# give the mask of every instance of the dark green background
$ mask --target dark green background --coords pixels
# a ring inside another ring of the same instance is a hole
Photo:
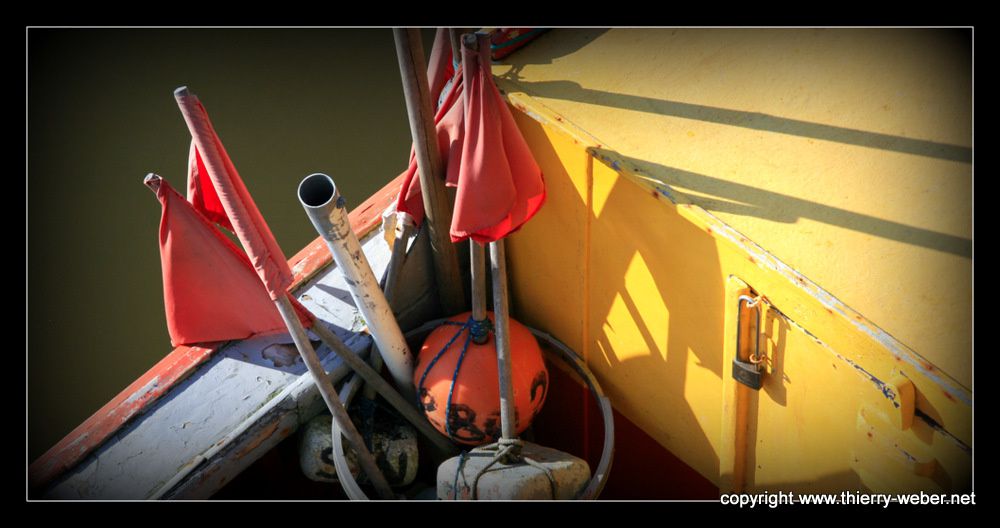
[[[158,172],[183,194],[190,137],[171,92],[184,84],[200,97],[232,159],[288,257],[317,236],[296,200],[295,189],[302,177],[317,170],[331,174],[351,208],[403,171],[408,158],[410,138],[392,34],[390,29],[29,29],[27,55],[27,280],[28,456],[35,459],[171,350],[164,319],[157,232],[161,207],[140,181],[147,172]],[[434,31],[424,30],[427,51]]]

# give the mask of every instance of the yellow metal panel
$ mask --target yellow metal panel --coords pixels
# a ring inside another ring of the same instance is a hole
[[[507,248],[511,309],[522,322],[550,333],[581,354],[586,352],[583,323],[585,311],[584,284],[586,262],[585,232],[587,225],[588,166],[593,161],[584,150],[564,135],[549,135],[529,117],[519,112],[514,114],[527,141],[532,145],[534,156],[543,170],[547,192],[547,201],[538,214],[510,239]]]
[[[757,401],[751,405],[746,421],[754,425],[746,453],[748,487],[786,485],[791,489],[848,489],[852,486],[891,489],[948,484],[961,488],[968,480],[969,458],[954,437],[967,443],[971,433],[971,393],[825,291],[698,206],[685,203],[666,186],[630,169],[628,163],[528,96],[512,93],[517,119],[544,171],[549,189],[548,202],[535,219],[510,239],[512,283],[518,316],[530,324],[547,329],[583,353],[618,410],[705,476],[725,486],[734,457],[730,367],[727,343],[734,338],[726,283],[730,276],[742,277],[787,316],[769,318],[765,330],[770,348],[783,351]],[[943,427],[935,430],[920,418],[908,432],[880,429],[882,439],[932,430],[938,441],[923,455],[917,473],[940,467],[948,479],[903,481],[914,471],[877,464],[871,447],[857,444],[859,407],[886,405],[885,386],[901,377],[911,380],[917,409]],[[942,446],[951,443],[953,453],[942,456]],[[587,162],[587,151],[600,158]]]
[[[931,437],[932,429],[921,419],[908,418],[916,427],[905,431],[898,417],[900,413],[912,412],[898,386],[873,383],[872,374],[827,346],[768,303],[763,332],[769,361],[763,389],[751,395],[751,410],[748,416],[747,490],[792,489],[803,491],[874,490],[880,491],[947,490],[968,488],[970,459],[954,441]]]
[[[968,33],[927,30],[587,30],[554,30],[509,58],[510,67],[495,68],[509,90],[524,92],[559,116],[554,126],[571,123],[593,138],[592,147],[616,153],[618,161],[668,186],[676,202],[696,204],[753,241],[933,364],[965,388],[971,387],[971,59]],[[603,194],[594,192],[595,212],[602,215]]]
[[[719,264],[713,239],[659,203],[667,199],[624,178],[599,161],[593,167],[595,205],[591,222],[590,336],[603,353],[599,357],[592,353],[590,365],[618,409],[701,473],[712,478],[718,473],[717,443],[719,438],[719,385],[723,371],[719,353],[723,312]],[[597,196],[605,197],[599,209]]]

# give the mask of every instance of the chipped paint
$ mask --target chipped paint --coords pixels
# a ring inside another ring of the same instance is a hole
[[[212,358],[224,343],[208,343],[201,346],[178,346],[148,371],[100,409],[29,466],[29,486],[33,492],[47,485],[59,476],[75,467],[100,448],[123,428],[130,424],[134,418],[146,412],[160,401],[162,396],[170,392]],[[361,238],[379,227],[380,212],[391,205],[402,182],[401,177],[397,177],[350,213],[349,218],[351,229]],[[292,291],[301,288],[322,270],[328,267],[332,260],[321,238],[317,238],[289,260],[294,276]]]
[[[66,497],[70,488],[75,497],[104,498],[155,498],[165,495],[176,483],[178,496],[189,498],[205,498],[221,486],[218,476],[223,475],[230,479],[278,440],[278,436],[293,431],[299,417],[310,417],[326,408],[309,376],[302,376],[304,366],[277,367],[262,357],[262,349],[288,339],[282,333],[233,343],[216,353],[209,363],[168,398],[148,407],[143,418],[133,422],[115,434],[115,442],[110,442],[82,462],[80,470],[58,481],[46,491],[46,497]],[[330,317],[324,319],[352,350],[365,355],[371,342],[370,337],[349,333],[346,327],[356,311],[340,274],[335,267],[329,267],[300,289],[311,299],[305,303],[312,310],[321,302],[330,308]],[[377,233],[365,239],[365,251],[377,274],[383,271],[390,253]],[[238,448],[253,439],[255,433],[275,420],[282,423],[272,437],[237,461],[230,456]],[[339,379],[348,372],[336,355],[321,347],[318,352],[332,379]],[[158,452],[156,457],[135,456],[136,451]],[[186,421],[192,423],[182,431],[175,426]],[[178,466],[186,467],[183,474],[175,473]],[[92,475],[85,484],[79,475]],[[206,462],[197,464],[198,456]]]
[[[539,101],[526,94],[525,90],[515,81],[499,77],[494,77],[498,86],[507,86],[507,92],[506,98],[509,104],[538,122],[555,127],[576,143],[591,148],[600,148],[604,143],[588,132],[547,107]]]
[[[900,408],[900,403],[896,399],[897,396],[893,388],[859,365],[849,359],[837,353],[837,358],[851,365],[861,375],[873,383],[880,392],[892,403],[895,408]]]
[[[688,218],[712,228],[712,236],[719,235],[749,255],[757,266],[774,271],[782,276],[797,288],[814,298],[827,309],[849,321],[853,327],[870,337],[891,355],[905,362],[934,383],[942,387],[945,392],[965,405],[971,405],[972,398],[969,390],[931,366],[918,355],[876,325],[845,305],[831,294],[783,262],[703,208],[672,192],[669,186],[660,181],[644,175],[608,148],[606,142],[599,141],[594,136],[566,119],[560,120],[555,119],[559,114],[528,94],[514,80],[497,78],[498,84],[506,84],[514,89],[509,89],[508,100],[512,105],[537,121],[555,129],[584,145],[592,156],[615,170],[620,175],[641,185],[650,187],[668,198],[673,206],[687,214]]]
[[[765,299],[764,302],[769,306],[769,311],[773,313],[775,317],[780,317],[785,323],[801,332],[809,337],[817,344],[829,353],[833,355],[839,360],[851,366],[865,379],[873,383],[876,388],[884,397],[890,401],[895,408],[900,408],[900,404],[897,400],[897,395],[892,386],[883,381],[857,363],[846,357],[838,353],[816,336],[787,316]]]
[[[535,304],[544,293],[586,282],[592,273],[615,278],[610,285],[584,288],[580,299],[571,303],[584,309],[567,314],[531,307],[525,313],[536,324],[550,326],[586,352],[588,346],[600,348],[601,355],[590,356],[595,368],[603,369],[618,389],[621,403],[646,431],[705,476],[712,477],[733,445],[730,438],[716,434],[714,393],[716,378],[699,378],[697,366],[712,365],[718,377],[717,331],[700,328],[683,317],[715,318],[719,312],[688,309],[700,291],[713,292],[717,275],[743,274],[831,345],[827,346],[816,335],[796,334],[794,343],[811,349],[814,342],[828,349],[830,356],[805,357],[788,348],[789,367],[807,365],[795,385],[775,386],[769,401],[762,397],[760,413],[775,411],[757,424],[763,428],[778,426],[778,430],[757,431],[759,435],[781,434],[780,427],[797,424],[809,429],[808,435],[823,436],[828,428],[831,441],[843,432],[843,422],[822,423],[823,407],[829,405],[830,416],[854,411],[836,399],[801,398],[801,391],[813,389],[812,381],[822,384],[824,361],[827,375],[836,373],[852,386],[850,400],[860,399],[899,414],[914,403],[909,383],[902,383],[889,373],[903,371],[926,397],[917,403],[939,412],[944,424],[964,437],[969,408],[951,404],[940,393],[966,390],[923,365],[913,365],[916,353],[883,332],[888,341],[876,338],[881,330],[815,284],[799,270],[795,270],[727,224],[698,205],[684,202],[693,198],[636,170],[611,147],[589,149],[588,160],[568,141],[584,135],[567,124],[543,112],[545,106],[525,95],[511,94],[510,101],[529,111],[516,116],[534,148],[539,148],[566,195],[553,203],[558,213],[542,220],[545,229],[526,230],[520,238],[521,266],[534,266],[526,255],[545,250],[549,229],[583,221],[588,229],[573,235],[561,250],[583,259],[583,270],[572,273],[572,280],[550,286],[534,278],[520,280],[521,294]],[[677,366],[687,374],[661,387],[663,380],[627,360],[649,353],[656,357],[655,347],[679,357]],[[619,272],[640,259],[647,264],[654,283],[645,289],[627,281],[622,287]],[[664,304],[669,308],[670,328],[644,320],[647,308]],[[647,402],[662,399],[685,410],[684,418],[654,412]],[[703,270],[708,279],[694,279],[676,289],[674,266],[693,275]],[[588,249],[591,228],[613,249],[595,254]],[[651,228],[617,236],[633,219],[642,217]],[[799,482],[798,477],[766,470],[770,482]],[[635,323],[639,331],[610,329],[614,317]],[[690,439],[674,441],[666,431],[698,432]],[[606,303],[630,296],[628,311]],[[810,392],[836,395],[837,390],[825,385]],[[723,409],[732,393],[724,388],[729,376],[723,375]],[[586,308],[596,296],[601,312],[593,313]],[[673,256],[682,257],[690,246],[693,261],[676,261]],[[658,205],[670,194],[677,194],[665,210]],[[595,344],[594,332],[609,341]],[[648,264],[651,255],[658,257],[656,268]],[[666,242],[665,257],[656,251]],[[545,275],[560,272],[543,266]],[[791,391],[800,396],[793,404]],[[531,117],[545,126],[528,122]]]
[[[129,396],[124,402],[125,405],[133,405],[138,402],[139,402],[144,398],[151,396],[156,388],[158,387],[160,379],[158,375],[152,379],[144,386],[134,393]],[[114,414],[118,409],[111,410],[110,414]]]
[[[923,421],[936,432],[955,444],[956,446],[967,454],[972,455],[972,448],[968,445],[957,438],[942,427],[938,422],[918,408],[919,409],[915,409],[915,417]]]
[[[261,351],[262,358],[271,362],[274,367],[287,367],[301,361],[298,351],[291,345],[281,343],[277,343],[269,346]]]
[[[251,453],[257,449],[260,445],[271,437],[278,429],[279,423],[275,422],[269,425],[248,444],[240,448],[235,455],[238,458],[242,458],[249,453]]]
[[[711,219],[711,224],[715,227],[714,232],[745,251],[761,265],[778,273],[792,284],[801,289],[814,298],[825,308],[841,316],[855,327],[874,339],[888,352],[895,357],[901,359],[965,404],[971,405],[971,393],[949,378],[929,368],[927,363],[888,334],[845,305],[824,289],[801,275],[755,243],[703,209],[692,204],[690,209]]]

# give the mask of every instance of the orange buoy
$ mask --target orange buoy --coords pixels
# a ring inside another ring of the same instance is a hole
[[[438,430],[454,441],[469,445],[478,445],[496,441],[501,435],[498,372],[495,340],[493,334],[482,346],[474,343],[470,335],[471,311],[451,318],[432,332],[423,343],[414,374],[414,382],[418,391],[421,404],[428,419]],[[515,414],[514,422],[517,435],[524,431],[540,411],[547,393],[548,375],[538,342],[526,327],[511,318],[510,327],[511,358]],[[489,321],[493,322],[493,312],[488,312]]]

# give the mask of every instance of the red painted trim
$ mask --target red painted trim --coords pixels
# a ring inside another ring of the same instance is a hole
[[[41,486],[73,466],[102,443],[130,419],[143,411],[145,407],[167,392],[172,386],[185,378],[199,365],[208,359],[221,343],[215,343],[202,346],[180,346],[175,349],[71,432],[29,467],[29,482],[32,489]]]
[[[192,373],[224,343],[207,343],[202,346],[180,346],[175,349],[30,465],[29,470],[30,489],[37,489],[73,467],[102,444],[132,418],[142,413],[155,401]],[[360,239],[380,224],[382,212],[394,201],[402,182],[401,176],[393,180],[348,214],[352,228]],[[288,261],[293,273],[294,279],[291,289],[295,289],[328,265],[332,258],[322,239],[318,237]]]

